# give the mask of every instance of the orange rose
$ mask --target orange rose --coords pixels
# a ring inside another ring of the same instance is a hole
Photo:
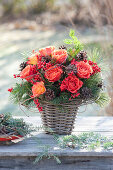
[[[40,82],[36,82],[32,87],[32,92],[34,97],[37,97],[44,93],[45,93],[46,89],[44,85],[44,82],[42,81]]]
[[[46,70],[45,74],[45,78],[47,78],[49,82],[53,82],[58,81],[61,77],[61,73],[62,75],[63,71],[60,67],[56,65],[57,66],[48,67],[50,68]]]
[[[39,53],[37,52],[33,54],[28,58],[27,64],[31,64],[36,65],[38,63],[38,59]]]
[[[61,63],[65,62],[66,59],[68,55],[66,50],[62,49],[58,50],[56,50],[52,52],[52,58],[56,59],[56,62]]]
[[[77,75],[81,78],[90,78],[91,73],[93,72],[92,68],[89,64],[84,62],[85,61],[81,61],[77,63]]]
[[[39,49],[39,52],[41,56],[50,56],[53,51],[54,51],[55,47],[53,46],[49,47],[47,47],[45,48]]]
[[[21,72],[20,74],[20,78],[28,80],[28,81],[32,79],[32,77],[30,75],[31,65],[27,65]]]

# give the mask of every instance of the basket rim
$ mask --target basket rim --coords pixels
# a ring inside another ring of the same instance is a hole
[[[73,105],[77,104],[79,106],[87,104],[92,104],[93,103],[95,99],[91,98],[93,99],[89,98],[91,99],[87,100],[81,98],[77,99],[79,98],[75,99],[72,99],[71,101],[63,103],[55,104],[50,101],[42,100],[40,100],[40,103],[43,104],[51,105],[56,106],[60,106]]]

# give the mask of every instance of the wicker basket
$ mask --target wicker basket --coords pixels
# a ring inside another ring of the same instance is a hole
[[[42,103],[43,109],[43,111],[41,113],[42,121],[45,128],[45,132],[48,133],[55,133],[61,135],[67,135],[71,134],[72,131],[74,127],[74,124],[77,113],[79,106],[83,103],[82,100],[77,100],[75,101],[76,100],[72,101],[71,102],[60,105],[59,104],[59,107],[57,105],[53,105],[48,102],[44,102]],[[64,106],[62,107],[60,107],[60,106]]]

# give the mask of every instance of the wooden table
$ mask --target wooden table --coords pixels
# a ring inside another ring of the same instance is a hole
[[[43,131],[40,131],[36,136],[39,141],[43,144],[51,146],[53,148],[49,151],[55,154],[60,158],[62,162],[61,164],[57,164],[54,160],[50,159],[50,160],[46,158],[46,159],[41,160],[39,163],[34,165],[33,162],[37,155],[38,155],[43,152],[42,151],[36,139],[30,138],[24,140],[16,144],[9,146],[0,146],[0,170],[36,170],[36,169],[41,170],[73,170],[87,170],[85,169],[92,170],[113,170],[113,150],[107,151],[98,150],[94,151],[81,150],[69,149],[60,149],[56,144],[55,140],[54,140],[52,135],[48,135],[43,133]],[[92,131],[94,132],[98,132],[106,136],[113,136],[113,117],[77,117],[75,128],[73,132],[75,134]],[[39,126],[41,125],[41,119],[38,117],[22,117],[24,118],[26,122],[33,123],[35,127],[36,125]]]

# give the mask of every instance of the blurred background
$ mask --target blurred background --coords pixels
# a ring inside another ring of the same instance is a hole
[[[104,77],[108,92],[111,97],[111,101],[108,107],[102,109],[93,104],[86,107],[81,107],[79,111],[79,115],[84,116],[113,116],[113,9],[112,11],[113,4],[113,0],[64,0],[4,0],[0,0],[0,113],[9,112],[15,115],[25,115],[23,114],[38,116],[38,110],[35,114],[31,111],[28,112],[25,108],[20,108],[19,106],[15,106],[9,99],[9,93],[7,89],[13,86],[13,85],[17,80],[13,78],[13,74],[18,74],[19,70],[19,64],[23,61],[23,57],[30,54],[33,49],[37,49],[45,46],[52,45],[56,45],[58,46],[63,45],[63,39],[67,38],[70,28],[75,29],[77,37],[85,44],[85,49],[90,49],[95,47],[102,51],[102,57],[107,60],[110,70]]]

